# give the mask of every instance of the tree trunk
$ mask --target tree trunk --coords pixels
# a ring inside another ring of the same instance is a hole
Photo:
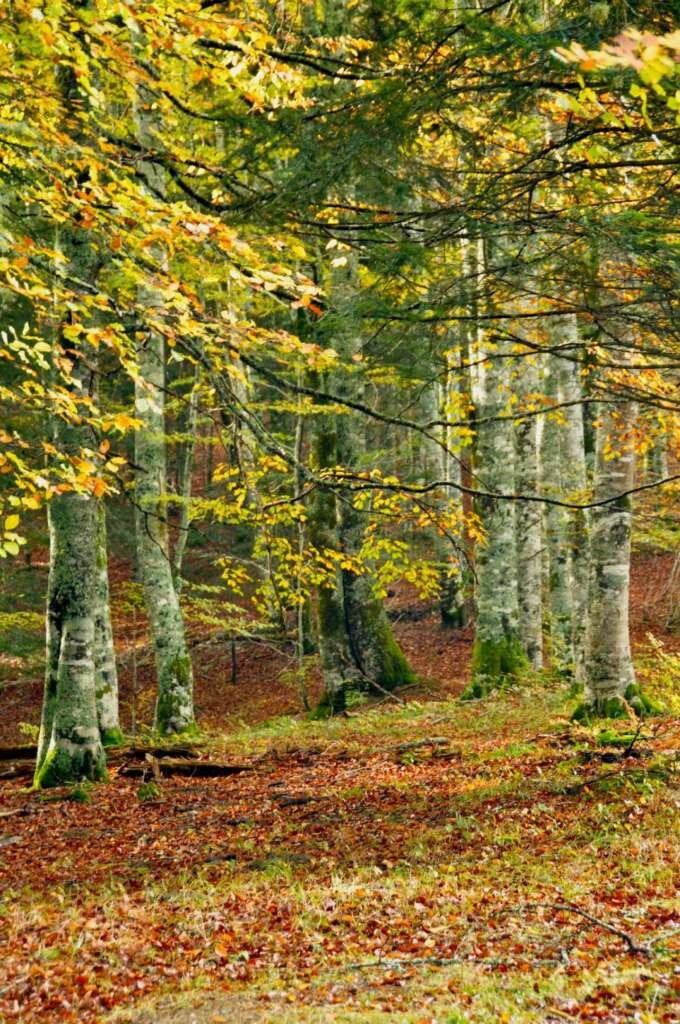
[[[181,732],[191,727],[194,721],[192,667],[185,640],[184,625],[169,558],[167,528],[165,431],[164,402],[165,369],[163,338],[151,329],[139,357],[140,375],[135,383],[136,415],[143,422],[135,436],[135,458],[136,534],[139,565],[155,657],[158,690],[155,717],[155,728],[162,734]]]
[[[542,557],[543,547],[542,508],[539,502],[518,502],[516,526],[519,633],[522,646],[533,669],[540,670],[543,665],[542,580]],[[516,490],[521,494],[538,495],[539,477],[538,415],[528,415],[516,424]],[[522,361],[520,373],[520,399],[527,412],[532,412],[532,396],[539,394],[539,375],[537,363],[533,357],[527,356]]]
[[[185,437],[179,456],[179,464],[177,486],[179,509],[177,540],[173,554],[173,576],[177,593],[181,593],[183,559],[188,537],[190,504],[192,491],[192,481],[198,412],[198,392],[200,373],[200,367],[198,363],[195,369],[193,386],[189,399],[184,430]]]
[[[97,619],[108,613],[108,596],[100,593],[98,534],[99,526],[98,500],[92,494],[72,492],[54,495],[48,509],[50,552],[46,620],[46,675],[34,785],[47,787],[82,780],[96,780],[106,778],[106,763],[98,717],[97,688]],[[88,232],[70,223],[54,244],[62,249],[71,288],[79,288],[79,282],[95,283],[100,261]],[[93,443],[88,427],[77,417],[70,421],[53,418],[54,443],[63,453],[76,456]],[[72,132],[77,121],[73,114],[86,102],[73,69],[62,63],[56,71],[56,83],[64,106],[64,126]],[[69,348],[63,337],[59,339],[72,363],[70,384],[76,406],[92,399],[92,375],[85,365],[81,352]],[[108,718],[117,720],[117,700],[108,702]],[[66,320],[73,319],[70,311],[62,310]]]
[[[106,516],[103,502],[99,502],[97,519],[95,601],[95,677],[97,714],[102,741],[105,746],[112,746],[121,743],[123,738],[119,722],[118,680],[110,610],[108,571]]]
[[[652,703],[643,696],[636,685],[629,638],[629,593],[632,507],[631,497],[625,493],[634,485],[635,451],[631,440],[635,423],[635,405],[629,401],[612,406],[602,405],[597,436],[593,502],[608,502],[592,508],[590,518],[590,549],[589,612],[585,669],[585,692],[583,701],[574,714],[577,719],[625,716],[627,702],[640,714],[654,710]],[[628,353],[620,349],[616,354],[617,361],[624,362]]]
[[[553,670],[570,675],[573,668],[573,652],[571,630],[572,615],[571,592],[569,581],[567,534],[567,518],[564,509],[558,505],[546,504],[544,516],[548,564],[547,587],[550,659]],[[561,411],[544,417],[541,447],[541,488],[543,496],[562,501],[564,494],[561,451],[561,438],[562,432]],[[544,386],[544,394],[554,403],[559,403],[559,358],[549,352],[547,359]]]
[[[318,587],[316,603],[316,619],[318,644],[324,687],[324,693],[316,713],[320,716],[342,712],[364,686],[364,678],[354,659],[350,645],[345,614],[343,579],[340,569],[336,569],[333,579]],[[338,548],[336,500],[335,494],[329,489],[318,487],[311,502],[308,533],[311,546],[323,557],[325,551]],[[313,465],[317,472],[334,467],[337,463],[337,441],[334,417],[329,415],[316,416],[313,443]]]
[[[36,787],[59,785],[84,779],[94,780],[106,778],[105,757],[98,724],[95,664],[95,635],[97,612],[97,541],[98,519],[97,499],[88,494],[70,492],[54,496],[49,507],[50,559],[47,604],[47,640],[45,689],[34,783]],[[71,426],[60,421],[55,424],[55,439],[65,451],[77,452],[86,444],[88,439],[82,426]],[[75,393],[84,396],[87,392],[83,366],[75,364],[73,371]]]
[[[163,336],[152,326],[147,326],[139,353],[139,376],[135,382],[135,411],[142,424],[135,434],[135,458],[136,534],[139,565],[155,657],[158,690],[154,726],[162,735],[185,731],[194,725],[192,665],[186,645],[183,619],[175,586],[169,553],[167,529],[165,423],[165,348]],[[139,85],[136,112],[139,142],[152,152],[157,147],[153,126],[154,96],[144,84]],[[151,196],[164,194],[165,185],[163,168],[159,164],[141,160],[139,170]],[[161,285],[150,279],[139,295],[139,304],[153,315],[163,304]],[[157,266],[164,266],[165,254],[157,248],[152,253]]]
[[[485,542],[477,546],[475,567],[476,581],[475,599],[476,605],[475,638],[472,656],[472,681],[462,698],[469,699],[483,696],[519,673],[528,663],[520,640],[517,577],[517,552],[515,532],[515,502],[509,499],[483,497],[477,501],[477,511],[485,532]],[[476,384],[478,417],[475,474],[475,485],[487,491],[509,495],[514,494],[515,458],[514,428],[512,419],[496,419],[506,413],[511,381],[511,362],[507,343],[501,340],[495,347]]]
[[[466,409],[470,402],[458,401],[457,384],[449,352],[446,358],[444,383],[433,396],[432,411],[434,415],[426,418],[440,419],[443,425],[440,429],[439,444],[429,443],[432,450],[432,466],[426,468],[423,483],[427,483],[438,476],[452,484],[448,491],[447,507],[462,521],[463,512],[461,491],[455,486],[462,484],[461,458],[452,451],[457,446],[455,435],[449,425],[451,408],[459,410]],[[466,613],[461,551],[455,549],[450,539],[437,528],[434,541],[435,555],[439,566],[440,586],[439,608],[441,624],[443,628],[462,628],[466,621]]]
[[[576,317],[571,315],[564,318],[560,336],[569,344],[568,357],[560,360],[559,372],[559,396],[563,406],[564,423],[560,434],[563,498],[576,504],[585,498],[587,480],[583,400],[583,390],[581,381],[580,342]],[[568,576],[571,595],[571,634],[574,664],[574,680],[578,686],[583,686],[585,679],[585,660],[588,606],[588,517],[585,511],[571,510],[566,513],[567,518],[565,535],[568,563]]]
[[[396,641],[381,599],[374,591],[373,579],[369,573],[357,574],[345,568],[342,572],[343,601],[350,648],[355,662],[367,683],[378,683],[383,689],[392,690],[399,686],[415,683],[416,676]],[[341,550],[351,556],[359,554],[363,542],[366,519],[365,513],[355,506],[351,494],[340,495],[337,505],[338,515],[338,534]],[[336,462],[347,467],[356,467],[362,441],[357,425],[349,415],[339,415],[337,425],[338,450]]]

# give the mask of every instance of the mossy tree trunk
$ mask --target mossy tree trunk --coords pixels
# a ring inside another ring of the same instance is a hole
[[[629,640],[629,592],[632,506],[630,495],[625,494],[634,485],[635,453],[632,440],[636,409],[631,401],[615,405],[600,405],[600,425],[597,432],[596,457],[593,491],[593,506],[590,516],[590,574],[588,604],[589,611],[585,668],[585,695],[576,717],[617,716],[624,712],[623,699],[639,702]],[[619,352],[619,359],[625,359],[625,353]]]
[[[531,666],[538,671],[543,665],[542,572],[543,534],[541,503],[534,501],[518,502],[516,526],[519,634],[522,645]],[[539,491],[539,474],[538,415],[530,415],[536,409],[536,397],[540,392],[538,364],[533,357],[527,356],[522,360],[518,385],[518,396],[522,405],[529,414],[516,423],[516,467],[515,480],[517,493],[538,496]]]
[[[102,741],[105,746],[111,746],[122,742],[123,738],[119,722],[118,678],[111,620],[108,570],[106,516],[104,504],[100,501],[97,518],[95,601],[95,678],[97,714]]]
[[[349,569],[342,569],[343,600],[349,643],[355,662],[367,683],[376,683],[384,689],[390,690],[416,681],[416,676],[396,641],[381,598],[375,593],[373,577],[368,573],[357,574]],[[357,507],[351,493],[340,494],[337,505],[338,517],[338,537],[341,550],[351,558],[360,554],[363,542],[367,515]],[[337,422],[338,454],[337,463],[346,467],[355,468],[361,451],[363,436],[352,416],[340,415]]]
[[[353,691],[390,690],[416,681],[416,676],[396,641],[381,599],[374,589],[374,579],[369,571],[357,573],[346,567],[336,573],[335,587],[320,587],[317,604],[318,637],[325,688],[322,709],[337,710],[346,706]],[[359,554],[363,544],[367,515],[357,507],[354,496],[348,491],[336,495],[329,491],[317,494],[310,523],[310,540],[320,550],[325,548],[346,553],[349,562]],[[317,417],[314,451],[317,470],[341,465],[351,470],[362,469],[365,452],[365,429],[354,414],[348,412]],[[332,273],[328,289],[334,303],[334,311],[325,321],[338,353],[349,363],[362,351],[360,327],[354,314],[358,284],[356,267],[351,257],[345,267]],[[357,379],[343,371],[335,375],[331,386],[342,396],[357,398]]]
[[[549,650],[552,669],[570,675],[573,669],[572,622],[572,606],[569,576],[567,533],[567,516],[563,507],[555,504],[546,504],[544,512],[545,533],[547,552],[547,590]],[[541,445],[541,491],[544,496],[551,499],[563,501],[564,493],[561,440],[563,431],[563,417],[561,410],[546,414],[544,418]],[[543,392],[552,404],[559,404],[559,357],[549,352],[546,360]]]
[[[192,667],[186,644],[183,620],[173,576],[168,547],[164,397],[165,379],[164,346],[162,336],[150,329],[139,355],[139,375],[135,385],[136,416],[143,422],[135,436],[135,464],[136,536],[138,561],[154,650],[158,688],[154,727],[162,734],[182,732],[191,727],[194,721]]]
[[[192,666],[186,643],[183,619],[174,580],[168,542],[165,416],[165,346],[163,337],[153,325],[154,318],[163,305],[162,282],[150,278],[139,296],[139,304],[147,310],[148,318],[138,355],[139,375],[135,383],[135,411],[142,424],[135,434],[135,458],[136,540],[138,561],[154,650],[158,688],[154,727],[162,734],[182,732],[194,726]],[[139,141],[144,148],[153,151],[157,148],[154,126],[154,96],[144,84],[139,84],[135,111]],[[164,169],[157,163],[141,160],[138,169],[151,197],[165,194]],[[166,255],[157,248],[153,252],[154,262],[163,267]],[[136,36],[135,43],[144,59],[143,40]]]
[[[324,686],[324,693],[318,709],[319,714],[331,714],[342,711],[365,684],[364,676],[356,662],[350,643],[345,612],[343,579],[341,569],[337,568],[332,578],[318,588],[316,600],[316,623],[318,647]],[[332,489],[318,487],[310,504],[308,534],[310,546],[324,559],[324,552],[338,549],[336,497]],[[326,414],[315,417],[312,445],[312,462],[315,472],[333,468],[337,463],[337,442],[335,417]]]
[[[472,682],[462,696],[468,698],[481,697],[518,675],[529,664],[520,639],[517,575],[516,504],[511,498],[485,496],[477,500],[477,511],[485,532],[485,542],[477,546],[475,566],[476,585],[475,592],[476,616],[472,663]],[[478,418],[475,472],[476,486],[493,494],[513,496],[515,483],[515,447],[513,420],[506,417],[511,384],[511,355],[508,343],[500,339],[486,350],[487,360],[477,384],[477,404]],[[490,246],[487,242],[484,247],[487,267],[490,257]]]
[[[564,421],[560,436],[563,494],[566,500],[576,504],[584,500],[587,484],[583,392],[581,377],[581,347],[576,316],[571,313],[561,323],[561,336],[567,348],[559,366],[559,393]],[[571,596],[571,637],[574,666],[574,681],[582,687],[585,680],[585,662],[588,604],[588,516],[585,510],[569,510],[566,514],[565,538],[567,547],[568,577]]]
[[[46,619],[46,673],[34,786],[45,787],[78,781],[103,779],[106,775],[106,764],[98,715],[97,690],[97,667],[105,658],[96,624],[108,611],[108,594],[102,595],[100,586],[99,503],[92,493],[73,491],[55,495],[48,508],[50,551]],[[54,246],[61,249],[66,268],[64,275],[71,288],[95,284],[100,265],[98,251],[87,231],[74,225],[65,226]],[[72,67],[61,63],[55,76],[63,107],[64,130],[72,133],[75,145],[79,139],[79,120],[85,100]],[[71,347],[63,336],[57,339],[72,365],[70,386],[76,408],[91,401],[95,388],[92,370],[85,364],[97,362],[94,352],[83,353]],[[52,426],[54,444],[67,456],[75,457],[92,446],[92,434],[76,414],[71,420],[54,418]],[[108,720],[117,721],[117,694],[114,707],[109,701]],[[73,314],[67,310],[62,311],[67,324],[73,320]]]
[[[86,493],[67,492],[53,497],[48,510],[50,549],[46,626],[47,638],[45,687],[34,784],[38,787],[58,785],[81,780],[96,780],[106,777],[106,766],[98,719],[96,678],[97,560],[98,508],[97,499]],[[85,427],[58,421],[55,425],[55,441],[65,452],[74,454],[87,446],[89,440]],[[88,374],[81,363],[76,362],[72,371],[74,396],[86,397]]]

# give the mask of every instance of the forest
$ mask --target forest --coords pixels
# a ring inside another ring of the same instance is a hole
[[[0,0],[0,1024],[387,1024],[676,1024],[680,1019],[680,266],[680,4],[664,0]]]

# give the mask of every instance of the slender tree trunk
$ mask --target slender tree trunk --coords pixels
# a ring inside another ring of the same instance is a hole
[[[519,633],[515,504],[513,500],[484,497],[477,502],[477,510],[485,532],[485,542],[477,547],[475,567],[476,581],[475,599],[476,603],[475,638],[472,657],[472,682],[463,695],[467,699],[480,697],[519,673],[527,664]],[[511,362],[507,343],[500,340],[485,365],[483,379],[477,383],[479,420],[477,434],[475,474],[477,485],[491,492],[510,495],[514,493],[515,461],[514,429],[512,420],[495,418],[506,413],[511,381]]]
[[[667,447],[668,445],[667,432],[665,429],[654,441],[652,446],[647,455],[646,475],[651,480],[656,480],[663,479],[668,476],[668,466]]]
[[[523,648],[532,667],[539,671],[543,664],[542,567],[543,538],[541,505],[537,502],[526,501],[518,504],[516,526],[519,633]],[[538,415],[528,415],[516,424],[516,488],[519,493],[538,496],[539,474]],[[520,375],[520,399],[527,411],[532,412],[532,397],[539,394],[539,373],[536,361],[529,356],[522,361]]]
[[[427,466],[423,483],[427,483],[439,475],[453,485],[448,491],[447,506],[449,511],[455,513],[457,521],[462,522],[462,493],[456,486],[462,484],[461,459],[452,452],[456,446],[456,438],[449,426],[450,412],[452,408],[459,410],[468,404],[456,400],[457,396],[455,375],[448,352],[443,385],[433,394],[432,411],[435,415],[427,418],[441,419],[443,425],[440,430],[439,444],[435,445],[430,442],[432,449],[431,466]],[[455,549],[449,537],[437,529],[434,538],[435,556],[439,565],[440,587],[439,605],[441,624],[444,628],[461,628],[466,623],[466,613],[461,551]]]
[[[345,568],[342,572],[344,608],[350,647],[355,661],[367,684],[378,683],[380,687],[390,690],[416,681],[416,676],[396,641],[381,599],[374,591],[374,581],[369,573],[357,574]],[[338,502],[338,534],[341,550],[351,556],[357,555],[362,547],[366,522],[365,513],[356,507],[350,494],[343,494]],[[362,442],[357,425],[350,416],[342,415],[337,417],[338,463],[350,467],[356,466]]]
[[[185,438],[183,442],[179,461],[178,484],[179,514],[177,539],[173,554],[173,576],[177,593],[181,593],[183,559],[188,537],[190,504],[192,489],[192,481],[198,412],[198,389],[200,369],[197,363],[194,378],[194,382],[188,405],[184,432]]]
[[[318,588],[316,603],[317,636],[324,687],[324,694],[317,710],[319,716],[341,712],[364,687],[364,676],[355,661],[350,644],[345,613],[343,580],[341,570],[337,568],[332,579]],[[336,497],[331,490],[318,487],[311,502],[308,534],[311,545],[323,559],[325,551],[338,548]],[[334,467],[337,463],[337,443],[335,417],[328,415],[316,416],[312,454],[314,467],[317,472]]]
[[[119,722],[118,680],[110,610],[108,571],[106,516],[104,505],[100,500],[98,506],[96,552],[97,565],[95,587],[95,676],[97,713],[102,742],[106,747],[121,743],[123,738]]]
[[[569,577],[567,533],[567,515],[560,505],[546,504],[544,516],[548,564],[547,587],[550,659],[553,669],[563,673],[571,673],[573,665],[573,652],[571,632],[572,612],[571,593]],[[564,494],[561,451],[561,437],[563,429],[560,412],[544,416],[541,449],[541,474],[542,492],[545,497],[562,500]],[[555,403],[559,403],[559,362],[557,357],[549,353],[547,357],[544,387],[544,394]]]
[[[559,374],[559,397],[564,406],[562,413],[564,420],[560,435],[563,497],[567,500],[577,503],[585,498],[587,482],[582,382],[581,378],[580,345],[577,320],[574,314],[564,318],[561,329],[561,337],[569,343],[568,358],[560,359]],[[567,548],[569,585],[571,594],[571,634],[574,663],[574,680],[578,686],[583,686],[585,679],[585,662],[588,604],[588,517],[585,511],[571,510],[566,513],[567,518],[565,536]]]
[[[183,619],[174,583],[168,545],[166,492],[167,488],[165,427],[165,348],[163,336],[152,326],[148,326],[139,353],[139,376],[135,383],[135,411],[142,424],[135,435],[135,455],[136,535],[139,566],[155,655],[158,690],[154,726],[162,735],[185,731],[194,724],[192,667],[186,644]],[[136,112],[139,142],[152,151],[156,146],[153,120],[154,97],[146,86],[140,84]],[[148,185],[150,195],[163,195],[165,186],[163,169],[160,165],[141,160],[139,172]],[[163,305],[161,285],[150,279],[139,297],[140,305],[148,310],[151,316]],[[165,254],[156,250],[153,257],[160,266],[164,264]]]
[[[185,640],[184,626],[178,596],[175,589],[168,549],[166,489],[166,465],[164,399],[165,373],[163,338],[153,330],[148,332],[146,342],[139,356],[139,376],[135,384],[136,414],[143,424],[135,434],[136,478],[135,482],[137,551],[155,658],[158,690],[155,717],[155,728],[162,734],[181,732],[192,726],[194,721],[192,667]]]
[[[47,639],[45,688],[34,785],[47,787],[85,779],[95,780],[106,778],[106,767],[97,714],[95,659],[97,604],[97,544],[98,514],[97,501],[92,495],[70,492],[53,497],[49,507],[50,557],[47,604]],[[59,421],[55,426],[56,441],[67,451],[78,452],[88,441],[83,426],[72,426]],[[85,373],[81,363],[73,368],[74,392],[86,396]]]
[[[654,703],[644,696],[636,684],[629,637],[629,602],[632,502],[628,492],[634,484],[635,470],[634,430],[636,410],[633,401],[601,406],[597,437],[592,509],[590,516],[590,552],[589,607],[584,698],[574,717],[581,719],[600,716],[619,717],[626,714],[625,701],[640,714],[657,711]],[[616,351],[617,362],[627,362],[628,350]]]
[[[579,714],[620,715],[622,708],[621,698],[630,697],[635,680],[629,640],[629,582],[630,570],[631,500],[629,496],[591,509],[590,548],[589,616],[587,639],[585,694]],[[600,502],[626,492],[633,484],[635,460],[634,450],[625,450],[616,458],[609,458],[608,442],[634,423],[634,409],[632,402],[619,406],[616,420],[610,407],[604,406],[597,436],[593,502]]]

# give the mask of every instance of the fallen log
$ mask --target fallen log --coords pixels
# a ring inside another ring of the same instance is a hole
[[[37,746],[34,744],[0,747],[0,762],[5,762],[9,761],[35,759],[37,755]]]
[[[134,746],[123,748],[110,748],[107,752],[107,760],[109,764],[130,760],[144,760],[148,755],[158,759],[173,758],[198,759],[200,752],[195,747],[183,745],[181,746],[153,747]]]
[[[156,761],[155,766],[162,776],[181,776],[210,778],[228,776],[253,770],[255,766],[251,764],[231,764],[218,762],[163,758]],[[118,774],[123,777],[142,778],[155,773],[153,764],[148,763],[141,764],[126,764],[121,767]]]
[[[32,776],[35,770],[35,762],[33,759],[29,761],[18,761],[7,768],[0,771],[0,781],[9,780],[16,778],[27,777]]]

